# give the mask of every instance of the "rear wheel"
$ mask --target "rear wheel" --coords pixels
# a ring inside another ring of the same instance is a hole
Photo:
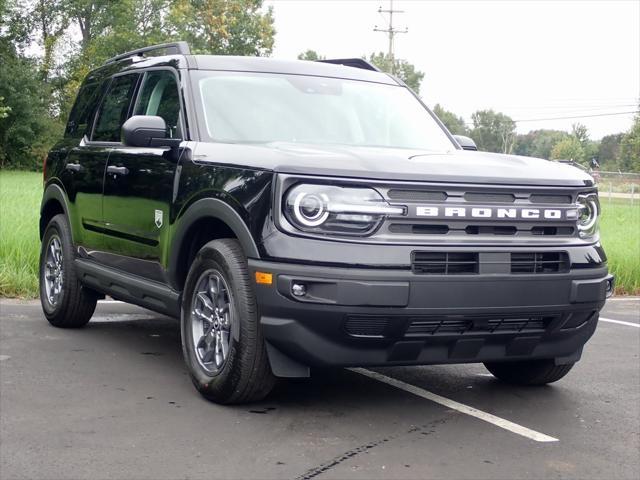
[[[208,399],[223,404],[242,403],[260,400],[270,392],[275,382],[269,363],[258,315],[255,297],[243,251],[237,241],[229,239],[211,241],[200,250],[190,269],[184,290],[181,317],[181,328],[183,352],[193,383],[201,394]]]
[[[564,377],[573,367],[574,363],[559,365],[555,365],[554,360],[539,360],[508,362],[489,362],[484,364],[488,371],[497,378],[507,383],[522,385],[543,385],[557,381]]]
[[[60,214],[52,218],[46,228],[42,241],[39,272],[40,284],[40,298],[43,311],[46,318],[53,326],[64,328],[78,328],[87,324],[94,312],[98,298],[98,294],[82,285],[77,279],[74,262],[74,253],[69,224],[65,216]]]

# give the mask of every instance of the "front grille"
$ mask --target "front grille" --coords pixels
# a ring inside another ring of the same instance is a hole
[[[411,317],[405,336],[422,336],[483,333],[537,333],[545,331],[552,321],[559,317],[555,315],[534,315],[532,316],[497,317],[485,316],[473,316],[455,317],[449,316],[435,317]]]
[[[567,253],[563,252],[511,252],[511,273],[560,273],[569,271],[569,261]]]
[[[474,241],[495,240],[512,244],[521,241],[531,241],[547,242],[553,237],[565,242],[577,236],[575,222],[563,213],[560,217],[544,217],[541,211],[539,216],[524,216],[520,213],[529,209],[549,210],[558,209],[565,212],[574,201],[579,189],[529,187],[523,186],[488,186],[484,187],[471,185],[412,185],[381,187],[380,191],[391,204],[408,206],[408,215],[404,218],[398,216],[388,219],[378,233],[401,241],[415,236],[426,242],[441,236],[442,240],[459,242],[471,237]],[[487,217],[472,213],[473,209],[492,212]],[[431,213],[417,213],[420,207]],[[458,211],[444,215],[447,209]]]
[[[473,252],[425,252],[417,251],[412,253],[412,271],[417,274],[441,274],[445,275],[454,274],[471,274],[478,273],[478,254]]]

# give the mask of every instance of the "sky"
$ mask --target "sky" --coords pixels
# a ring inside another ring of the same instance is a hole
[[[539,0],[535,1],[513,0],[394,0],[394,9],[405,11],[394,15],[394,28],[408,28],[408,33],[396,35],[395,56],[409,61],[425,74],[419,94],[430,107],[438,103],[470,122],[473,111],[490,108],[505,113],[517,121],[517,131],[522,133],[541,128],[570,130],[573,122],[580,122],[587,126],[592,139],[627,130],[633,119],[633,112],[637,110],[640,96],[640,0]],[[385,29],[389,18],[378,12],[378,8],[389,9],[389,0],[266,0],[265,5],[274,8],[276,35],[273,57],[292,59],[305,50],[312,49],[329,58],[359,57],[377,51],[387,51],[387,34],[373,31],[375,25]],[[582,117],[561,120],[556,117]]]

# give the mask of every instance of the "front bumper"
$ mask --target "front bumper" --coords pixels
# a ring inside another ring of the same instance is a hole
[[[578,361],[584,344],[595,330],[600,310],[612,285],[612,279],[605,266],[552,274],[420,275],[401,269],[343,268],[249,260],[252,279],[257,271],[273,273],[272,285],[255,284],[260,317],[274,372],[281,376],[299,376],[309,366],[369,366],[434,364],[553,358],[558,364]],[[307,294],[302,297],[293,296],[292,285],[296,283],[304,285]]]

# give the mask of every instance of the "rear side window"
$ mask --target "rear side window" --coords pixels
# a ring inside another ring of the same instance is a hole
[[[136,115],[152,115],[161,117],[165,120],[168,132],[167,133],[170,138],[179,137],[180,110],[179,91],[175,76],[172,72],[165,70],[159,70],[146,73],[136,107],[134,113]]]
[[[93,116],[99,100],[100,87],[99,83],[90,83],[82,86],[78,94],[75,102],[70,114],[68,122],[65,131],[65,137],[80,138],[89,132],[91,125]]]
[[[115,77],[112,81],[106,94],[98,115],[92,138],[93,141],[97,141],[120,142],[122,124],[126,121],[129,108],[138,78],[138,74],[131,74]]]

